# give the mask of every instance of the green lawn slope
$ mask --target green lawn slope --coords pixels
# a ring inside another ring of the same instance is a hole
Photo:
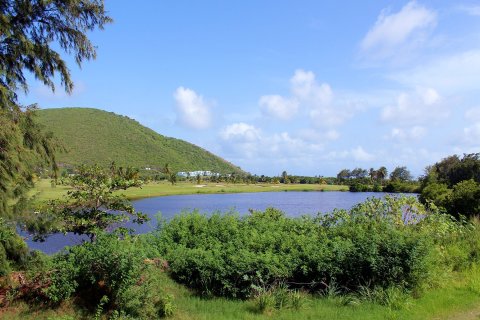
[[[76,166],[82,164],[97,164],[105,166],[114,161],[121,166],[132,166],[140,168],[162,168],[167,162],[174,171],[182,171],[208,170],[221,173],[241,173],[241,169],[202,148],[182,140],[164,136],[142,125],[133,119],[110,112],[89,108],[62,108],[58,109],[47,109],[38,111],[38,120],[62,142],[67,152],[57,154],[59,164]]]

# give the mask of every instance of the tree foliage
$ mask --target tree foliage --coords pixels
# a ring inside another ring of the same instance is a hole
[[[394,181],[396,180],[404,182],[407,181],[411,181],[413,178],[409,170],[404,166],[400,166],[402,167],[397,167],[391,172],[390,176],[390,180]]]
[[[19,204],[26,192],[33,184],[35,171],[43,166],[48,165],[52,167],[54,172],[56,171],[55,158],[55,151],[59,146],[53,139],[51,135],[43,132],[41,126],[37,125],[35,121],[34,109],[29,108],[25,110],[16,108],[12,109],[0,109],[0,215],[6,216],[12,213],[12,209],[19,208],[11,204]]]
[[[35,77],[53,90],[55,89],[54,76],[58,73],[63,86],[68,93],[72,91],[73,85],[67,65],[59,53],[52,46],[52,42],[58,44],[61,49],[69,54],[73,54],[78,65],[85,61],[96,57],[95,47],[87,37],[87,32],[92,31],[97,28],[101,29],[112,20],[106,15],[103,0],[1,0],[0,5],[0,71],[0,98],[3,106],[17,104],[16,90],[21,89],[27,93],[28,89],[25,71],[32,73]]]
[[[433,165],[426,168],[426,174],[422,179],[421,201],[425,203],[432,203],[446,210],[454,216],[462,215],[471,216],[480,214],[480,153],[464,154],[462,158],[457,155],[453,155],[445,158]]]
[[[80,167],[79,171],[69,180],[72,188],[64,199],[49,201],[40,211],[44,213],[43,217],[48,220],[46,224],[42,224],[43,230],[32,227],[33,231],[37,231],[37,238],[43,238],[47,233],[62,232],[72,232],[76,234],[84,234],[94,239],[97,234],[125,222],[131,218],[137,223],[144,223],[148,217],[140,212],[136,212],[131,204],[123,195],[115,191],[125,190],[131,187],[139,187],[143,184],[138,175],[138,170],[127,168],[117,168],[113,163],[109,171],[96,166],[89,167],[85,166]]]
[[[102,0],[0,0],[0,7],[0,208],[0,214],[10,211],[9,204],[18,200],[32,184],[34,170],[45,164],[55,166],[55,152],[56,145],[49,134],[44,133],[34,120],[35,106],[24,108],[19,104],[17,95],[18,89],[28,93],[27,73],[32,73],[34,77],[53,90],[55,89],[54,78],[58,74],[65,90],[71,93],[73,86],[68,68],[60,53],[54,49],[54,42],[64,52],[74,55],[79,66],[83,61],[95,58],[95,48],[88,38],[87,33],[97,28],[102,28],[111,20],[106,14]]]

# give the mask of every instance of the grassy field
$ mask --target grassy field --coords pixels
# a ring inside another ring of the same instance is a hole
[[[157,183],[150,183],[145,185],[140,188],[135,188],[129,189],[123,192],[130,200],[152,197],[173,195],[194,194],[232,193],[264,192],[285,191],[348,191],[348,186],[334,185],[306,184],[237,184],[215,183],[209,183],[198,185],[187,182],[180,182],[173,186],[167,182],[161,182]],[[43,179],[36,182],[35,188],[31,191],[31,195],[36,197],[37,201],[42,201],[61,198],[68,191],[68,187],[60,185],[53,188],[49,179]]]
[[[399,301],[400,308],[376,304],[358,299],[347,299],[340,297],[324,297],[309,295],[305,296],[303,305],[297,310],[293,309],[271,310],[261,313],[257,311],[254,300],[243,301],[220,298],[206,299],[198,297],[188,290],[172,281],[165,273],[163,289],[173,295],[176,308],[174,315],[168,319],[177,320],[201,320],[216,319],[220,320],[247,319],[282,319],[286,320],[311,319],[327,319],[350,320],[370,319],[374,320],[393,319],[431,320],[438,319],[458,319],[463,320],[478,319],[480,315],[480,289],[478,285],[480,278],[480,269],[479,268],[455,276],[447,281],[442,288],[430,290],[420,298],[407,301]],[[23,303],[17,304],[7,309],[0,310],[0,318],[13,320],[22,319],[43,319],[47,320],[88,319],[92,316],[85,315],[80,311],[73,308],[70,301],[54,309],[41,307],[33,308]],[[477,286],[472,287],[472,278],[477,280]]]

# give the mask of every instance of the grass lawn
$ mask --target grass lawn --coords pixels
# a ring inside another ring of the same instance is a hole
[[[306,184],[238,184],[216,183],[207,183],[198,185],[187,182],[180,182],[172,186],[169,182],[147,183],[141,188],[132,188],[122,192],[131,200],[152,197],[173,195],[194,194],[232,193],[262,192],[285,191],[348,191],[348,186],[336,185]],[[36,197],[37,201],[43,201],[61,198],[67,192],[69,188],[65,186],[59,185],[53,188],[49,179],[42,179],[36,182],[35,188],[31,191],[31,195]]]

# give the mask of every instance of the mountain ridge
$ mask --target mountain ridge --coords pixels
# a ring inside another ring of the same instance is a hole
[[[244,173],[240,168],[205,149],[183,140],[165,136],[143,125],[136,120],[125,116],[94,108],[84,108],[71,107],[67,108],[42,109],[37,111],[37,120],[63,144],[67,152],[57,154],[57,161],[64,166],[77,166],[83,164],[97,164],[105,166],[114,161],[119,166],[132,166],[140,168],[163,168],[167,162],[173,171],[187,171],[206,170],[223,174],[230,173]]]

